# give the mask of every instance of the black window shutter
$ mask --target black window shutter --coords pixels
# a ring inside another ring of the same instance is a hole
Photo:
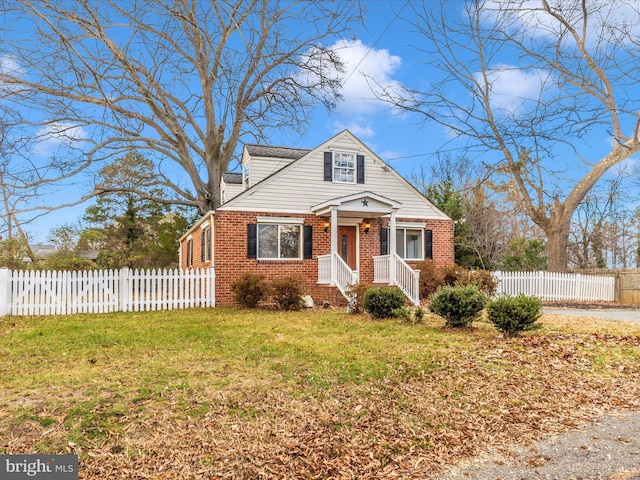
[[[332,181],[332,152],[324,152],[324,181]]]
[[[365,177],[364,156],[362,155],[357,155],[357,183],[360,184],[364,184],[365,182]]]
[[[389,254],[389,250],[388,237],[389,229],[387,228],[381,227],[380,232],[380,255],[387,255]]]
[[[424,234],[425,236],[425,258],[432,259],[433,259],[433,234],[432,230],[425,230]]]
[[[257,258],[257,224],[247,224],[247,258],[253,259]]]
[[[309,225],[304,227],[303,232],[304,237],[303,242],[303,255],[304,259],[312,259],[313,243],[313,227]]]
[[[201,230],[201,235],[200,250],[201,248],[200,255],[201,253],[200,258],[201,262],[205,262],[205,252],[206,248],[205,235],[205,230]]]

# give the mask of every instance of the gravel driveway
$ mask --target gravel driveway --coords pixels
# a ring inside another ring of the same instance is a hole
[[[581,429],[547,437],[537,443],[527,446],[512,447],[507,455],[485,454],[459,464],[437,477],[438,480],[458,479],[473,480],[540,480],[544,479],[567,480],[640,480],[640,412],[609,414],[590,424],[584,425]]]
[[[636,412],[611,413],[576,430],[549,436],[534,444],[526,446],[518,445],[510,447],[507,453],[494,453],[488,452],[454,465],[435,479],[440,480],[593,480],[640,480],[640,411]],[[544,307],[543,313],[601,318],[611,320],[636,321],[640,322],[640,309],[610,308]]]
[[[542,312],[551,314],[572,315],[617,320],[636,321],[640,322],[640,309],[616,308],[589,308],[559,307],[544,307]]]

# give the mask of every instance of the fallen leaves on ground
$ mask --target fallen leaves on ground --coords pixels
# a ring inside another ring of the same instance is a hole
[[[358,384],[333,383],[324,388],[297,382],[292,388],[270,389],[261,384],[240,384],[228,389],[172,389],[161,397],[129,403],[129,410],[112,417],[99,436],[86,437],[82,445],[66,441],[73,421],[64,412],[65,398],[54,404],[46,399],[34,399],[36,416],[54,419],[46,428],[36,418],[2,425],[0,446],[4,453],[26,453],[38,451],[42,444],[61,453],[79,453],[81,461],[80,479],[301,479],[392,479],[429,478],[447,465],[488,448],[502,450],[514,442],[529,443],[546,433],[565,431],[610,410],[640,408],[639,337],[608,334],[535,333],[511,340],[469,332],[476,339],[467,349],[452,348],[449,355],[423,371],[404,364],[383,377]],[[531,458],[532,463],[544,462],[542,458]]]

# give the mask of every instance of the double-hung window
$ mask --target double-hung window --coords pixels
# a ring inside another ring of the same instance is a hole
[[[194,245],[193,238],[189,237],[186,243],[186,266],[188,267],[192,267],[193,265],[193,253]]]
[[[201,236],[201,262],[207,262],[211,260],[211,230],[210,226],[206,226],[202,231]]]
[[[353,153],[333,152],[333,181],[341,183],[355,183],[356,161],[356,155]]]
[[[275,221],[267,219],[258,222],[257,229],[257,258],[263,260],[298,259],[302,259],[302,220],[292,219],[284,219],[284,221]]]
[[[356,184],[365,184],[365,159],[364,155],[353,152],[348,152],[328,151],[324,153],[324,181],[328,181],[337,183]]]

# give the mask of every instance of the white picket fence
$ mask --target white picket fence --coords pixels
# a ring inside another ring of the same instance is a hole
[[[611,276],[590,275],[580,274],[538,271],[505,272],[497,271],[493,273],[499,281],[497,294],[517,295],[521,293],[526,295],[538,297],[544,301],[560,301],[565,300],[588,301],[615,301],[615,277]]]
[[[39,315],[61,315],[83,313],[102,313],[120,311],[146,311],[215,306],[215,274],[213,269],[170,270],[135,270],[124,268],[120,270],[66,271],[13,271],[3,267],[0,271],[0,315],[28,316]]]

